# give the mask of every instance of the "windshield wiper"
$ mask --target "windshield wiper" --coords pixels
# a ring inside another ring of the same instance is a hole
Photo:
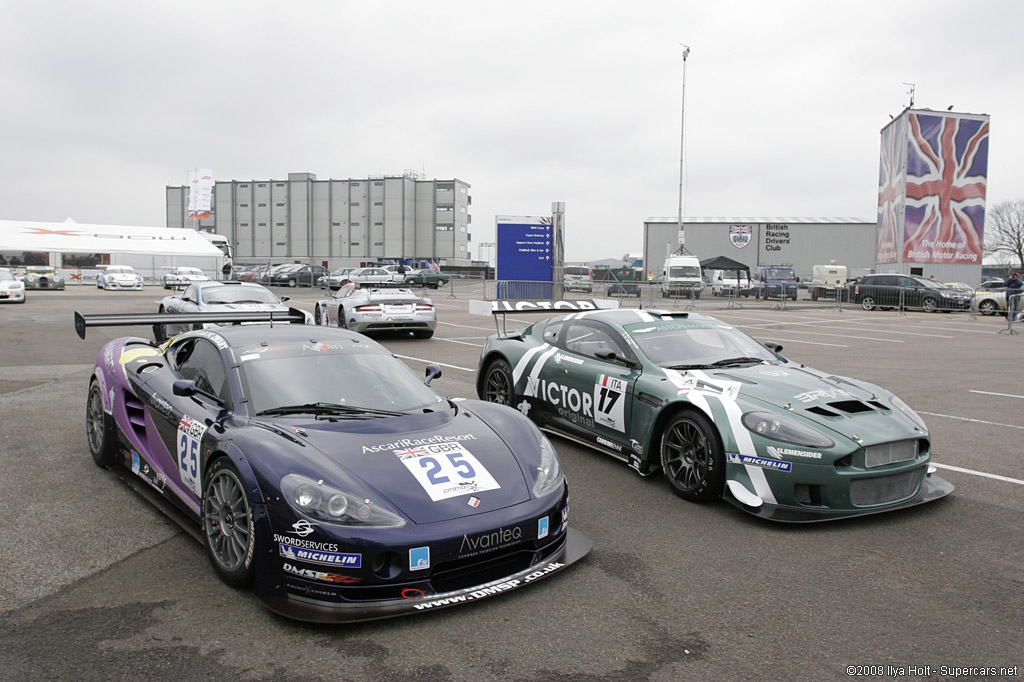
[[[280,416],[294,414],[304,414],[359,417],[358,416],[376,417],[405,415],[407,413],[358,406],[321,402],[296,405],[280,406],[260,411],[256,416]]]
[[[690,369],[707,369],[731,366],[736,365],[754,363],[759,364],[765,361],[763,358],[751,357],[735,357],[721,360],[711,363],[688,364],[672,365],[661,365],[667,369],[681,370]]]

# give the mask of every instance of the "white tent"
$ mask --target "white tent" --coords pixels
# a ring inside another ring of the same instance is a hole
[[[186,265],[200,268],[213,278],[219,276],[225,255],[201,234],[191,229],[112,225],[81,224],[69,219],[63,223],[19,221],[0,221],[0,253],[10,265],[14,257],[23,262],[29,257],[45,260],[47,264],[69,271],[88,274],[98,271],[97,265],[114,264],[130,265],[147,278],[158,279],[166,268]]]

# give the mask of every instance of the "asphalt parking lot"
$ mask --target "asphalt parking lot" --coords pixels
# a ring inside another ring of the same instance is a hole
[[[867,379],[893,390],[925,418],[932,433],[934,461],[957,490],[939,502],[878,516],[803,527],[762,522],[723,502],[694,506],[674,496],[660,474],[643,479],[619,461],[553,437],[571,486],[572,525],[591,537],[594,549],[585,560],[548,581],[476,604],[399,619],[332,627],[305,625],[275,616],[250,594],[224,586],[209,567],[201,546],[110,473],[94,467],[86,445],[84,419],[87,382],[99,347],[113,337],[144,332],[113,328],[91,329],[84,342],[73,331],[72,312],[154,312],[165,291],[152,285],[141,292],[103,292],[86,286],[62,292],[31,292],[27,304],[0,306],[0,544],[0,680],[504,680],[655,680],[1020,679],[1024,675],[1024,325],[1007,335],[1005,317],[872,311],[804,303],[780,309],[764,302],[697,301],[696,310],[724,319],[762,340],[780,342],[788,358],[833,373]],[[450,397],[475,398],[476,364],[483,339],[494,330],[494,320],[467,314],[468,300],[480,297],[480,284],[460,281],[454,288],[428,292],[439,310],[437,334],[430,341],[387,337],[382,342],[419,373],[429,361],[444,368],[433,388]],[[311,312],[320,291],[289,289],[292,303]],[[1009,668],[1003,676],[957,668]]]

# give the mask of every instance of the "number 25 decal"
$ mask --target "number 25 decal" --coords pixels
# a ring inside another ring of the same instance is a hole
[[[435,457],[424,457],[419,459],[420,467],[428,470],[426,472],[429,482],[435,485],[450,482],[450,477],[441,474],[443,466]],[[475,471],[470,463],[463,460],[461,453],[456,453],[446,455],[454,470],[458,474],[463,478],[471,478],[476,475]]]

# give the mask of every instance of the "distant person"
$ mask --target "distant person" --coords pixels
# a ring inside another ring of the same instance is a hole
[[[397,270],[400,275],[404,275],[407,273],[408,269],[405,265],[400,263],[397,268]]]
[[[1015,311],[1018,315],[1015,319],[1019,320],[1021,316],[1022,301],[1021,299],[1024,292],[1024,284],[1018,272],[1013,272],[1009,278],[1005,282],[1007,302],[1008,315],[1012,315]]]
[[[228,261],[223,264],[222,270],[222,276],[223,280],[229,280],[232,270],[232,262]]]

